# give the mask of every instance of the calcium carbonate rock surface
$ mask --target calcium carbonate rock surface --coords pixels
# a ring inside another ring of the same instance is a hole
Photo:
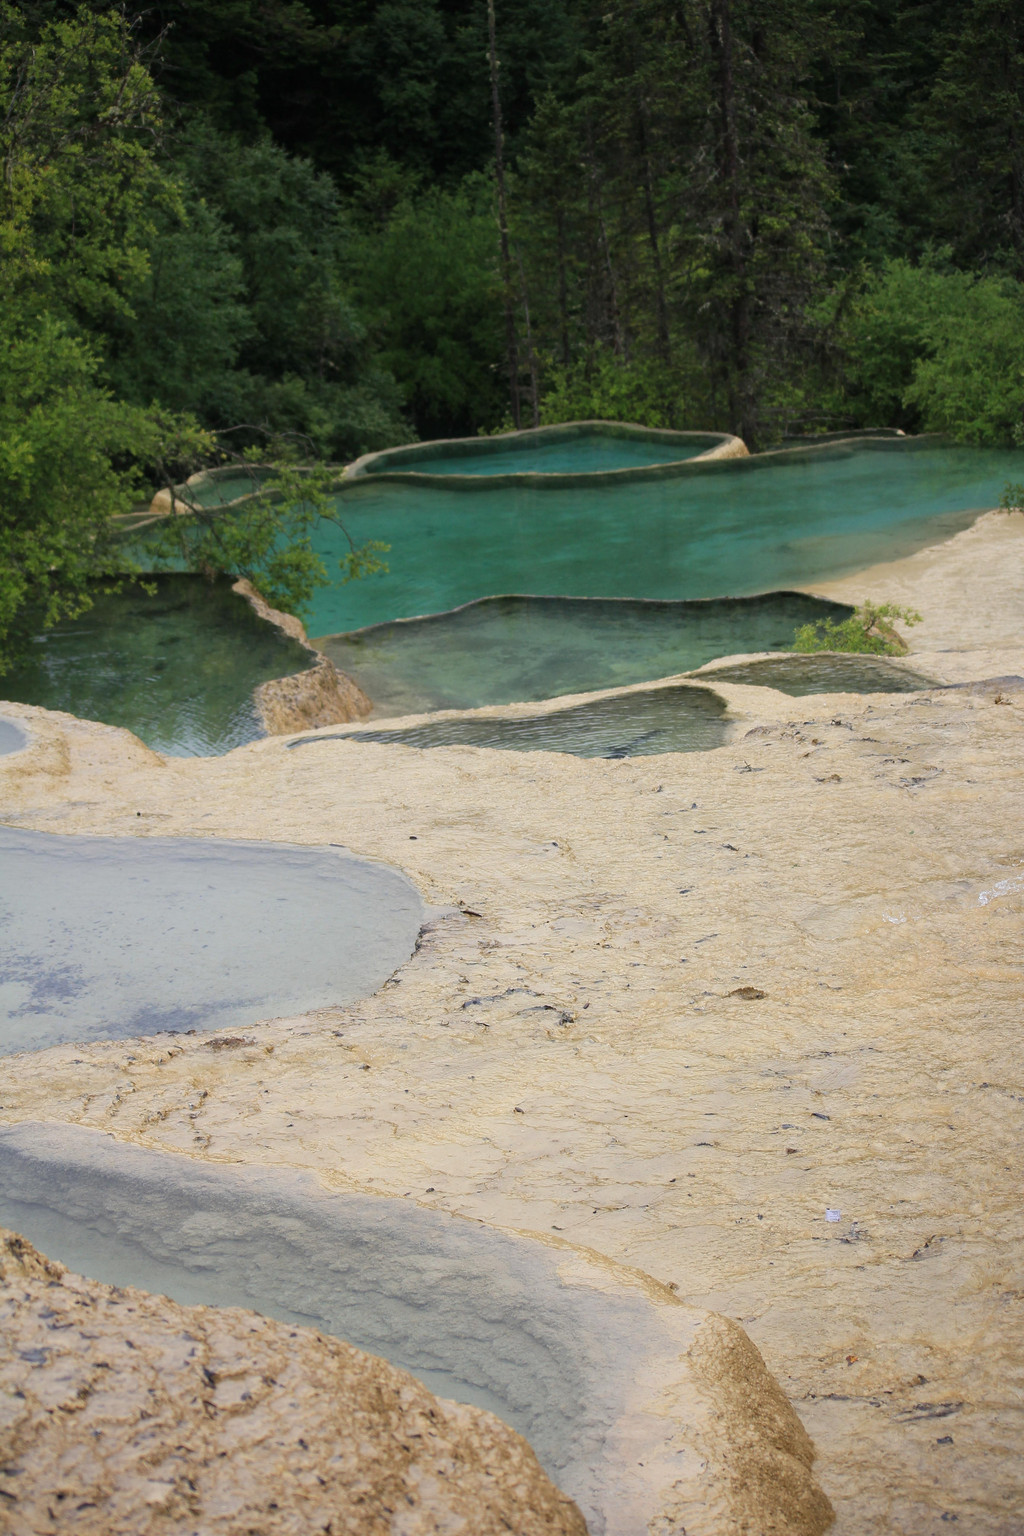
[[[580,1511],[547,1479],[526,1442],[486,1411],[437,1399],[413,1377],[345,1343],[236,1309],[185,1307],[131,1288],[119,1289],[82,1279],[45,1258],[18,1235],[0,1230],[0,1530],[14,1536],[313,1536],[587,1536]]]
[[[274,625],[290,638],[305,646],[316,659],[307,670],[265,682],[255,690],[254,701],[264,728],[271,736],[335,724],[348,723],[365,718],[372,712],[372,702],[355,681],[310,645],[304,625],[298,618],[270,606],[248,580],[241,578],[234,583],[233,591],[245,599],[260,618]]]
[[[1024,880],[1024,613],[1024,517],[991,514],[944,544],[832,586],[832,596],[907,603],[925,616],[910,633],[913,667],[954,687],[912,695],[786,697],[768,689],[716,683],[731,708],[732,738],[716,751],[626,760],[333,741],[297,751],[272,738],[215,759],[162,760],[124,732],[12,704],[2,710],[29,734],[25,750],[0,760],[0,818],[63,834],[194,836],[330,843],[402,868],[426,898],[453,913],[429,925],[413,958],[372,999],[300,1018],[267,1021],[232,1039],[163,1036],[30,1053],[0,1062],[0,1123],[48,1122],[105,1131],[122,1143],[195,1161],[307,1173],[329,1190],[356,1190],[556,1238],[644,1270],[690,1305],[734,1317],[756,1345],[816,1444],[816,1474],[837,1512],[833,1536],[1019,1536],[1024,1499],[1024,1220],[1020,1201],[1024,1100],[1020,1015]],[[763,1536],[757,1516],[732,1529]]]

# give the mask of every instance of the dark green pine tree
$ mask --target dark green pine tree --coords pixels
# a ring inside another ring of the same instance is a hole
[[[786,378],[799,367],[806,336],[806,307],[823,278],[830,179],[806,90],[812,59],[825,43],[823,25],[811,0],[620,0],[590,17],[589,45],[567,101],[545,104],[521,170],[521,199],[537,253],[556,251],[557,260],[533,257],[535,291],[548,273],[548,300],[537,313],[558,312],[558,341],[548,351],[565,353],[565,336],[585,364],[601,349],[635,370],[644,362],[675,375],[691,394],[686,416],[691,425],[725,422],[753,444],[771,436],[786,407]],[[550,301],[550,275],[558,277],[558,303]]]
[[[1006,270],[1019,279],[1024,278],[1024,8],[1013,0],[973,0],[969,6],[960,7],[944,38],[945,52],[934,87],[921,115],[930,139],[930,171],[935,194],[936,236],[949,242],[960,265]]]

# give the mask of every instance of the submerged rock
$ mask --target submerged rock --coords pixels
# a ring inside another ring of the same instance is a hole
[[[181,1306],[163,1297],[83,1279],[39,1254],[23,1237],[0,1230],[0,1367],[4,1408],[0,1429],[0,1497],[4,1529],[16,1536],[62,1531],[80,1536],[159,1536],[173,1532],[246,1536],[330,1532],[334,1536],[550,1536],[587,1536],[576,1505],[545,1476],[527,1442],[487,1411],[438,1399],[410,1375],[339,1340],[238,1309]]]

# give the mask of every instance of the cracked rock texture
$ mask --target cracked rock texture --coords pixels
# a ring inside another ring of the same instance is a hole
[[[233,591],[243,597],[259,616],[305,647],[317,658],[307,670],[264,682],[255,689],[253,699],[267,734],[276,735],[360,720],[372,713],[372,702],[355,681],[310,644],[304,625],[297,617],[272,608],[247,579],[241,578],[233,584]]]
[[[580,1511],[547,1479],[526,1442],[485,1410],[439,1400],[411,1376],[340,1341],[238,1310],[180,1306],[164,1298],[84,1280],[38,1254],[23,1238],[0,1229],[0,1531],[20,1536],[312,1536],[587,1536]]]
[[[271,739],[216,759],[163,761],[123,732],[11,705],[3,709],[33,734],[28,749],[0,764],[0,816],[48,831],[332,841],[402,867],[428,899],[462,909],[434,924],[415,956],[373,999],[304,1018],[261,1023],[222,1045],[201,1036],[63,1047],[0,1062],[0,1118],[91,1124],[129,1142],[205,1159],[303,1169],[332,1189],[366,1189],[516,1228],[555,1234],[651,1273],[687,1302],[739,1320],[815,1440],[819,1481],[837,1510],[836,1536],[1019,1536],[1024,1500],[1024,1218],[1020,1201],[1024,1116],[1021,1004],[1024,872],[1024,692],[997,686],[909,695],[785,697],[769,690],[716,683],[734,718],[734,740],[713,752],[613,761],[459,748],[429,750],[335,739],[294,751]],[[926,621],[909,632],[913,665],[950,683],[1024,673],[1024,517],[990,515],[946,544],[841,584],[841,596],[909,602]]]

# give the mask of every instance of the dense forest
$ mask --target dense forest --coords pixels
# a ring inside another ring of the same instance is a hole
[[[396,442],[592,416],[740,433],[756,449],[790,434],[879,425],[944,432],[965,443],[1021,443],[1024,405],[1024,8],[1005,0],[438,0],[160,0],[139,13],[100,1],[0,0],[0,540],[0,637],[63,612],[101,562],[109,518],[159,482],[233,450],[339,461]]]

